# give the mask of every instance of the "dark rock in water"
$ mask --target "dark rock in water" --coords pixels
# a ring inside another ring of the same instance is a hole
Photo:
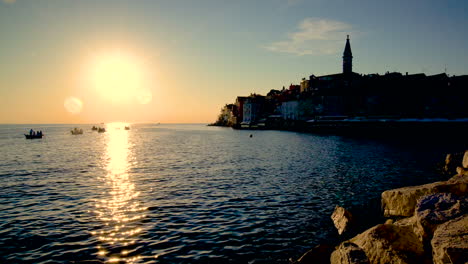
[[[297,260],[298,261],[293,263],[296,264],[329,264],[330,262],[330,257],[331,253],[334,249],[334,247],[330,245],[325,244],[321,244],[312,249],[308,251]]]
[[[338,206],[336,206],[334,211],[332,214],[331,218],[340,235],[347,231],[349,231],[352,226],[353,222],[353,217],[351,213],[342,207]]]
[[[369,260],[364,251],[355,244],[350,242],[344,242],[331,254],[330,261],[331,264],[369,264]]]
[[[468,209],[468,197],[463,197],[461,198],[456,195],[449,193],[439,193],[427,196],[418,201],[415,215],[418,227],[423,233],[421,234],[423,240],[432,238],[432,236],[437,226],[448,221],[456,218],[467,213]]]
[[[464,264],[468,262],[468,216],[466,213],[465,215],[442,224],[435,230],[433,238],[431,242],[433,255],[433,260],[434,264],[443,264],[447,263],[460,264]]]

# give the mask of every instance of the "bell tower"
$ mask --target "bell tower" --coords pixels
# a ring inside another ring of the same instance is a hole
[[[347,35],[347,38],[345,47],[343,55],[343,73],[346,74],[352,73],[352,61],[353,57],[352,55],[351,48],[349,40],[349,35]]]

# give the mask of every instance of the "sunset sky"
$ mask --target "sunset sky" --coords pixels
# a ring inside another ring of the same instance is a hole
[[[388,71],[434,74],[446,71],[451,75],[468,74],[468,1],[418,1],[387,1],[373,0],[351,1],[321,0],[239,0],[233,1],[211,0],[166,0],[99,1],[75,0],[0,0],[0,123],[92,123],[117,121],[134,122],[189,123],[206,123],[214,121],[222,105],[234,102],[236,96],[254,93],[265,94],[272,89],[299,82],[302,77],[341,72],[341,58],[347,33],[349,34],[354,57],[353,70],[359,73],[384,73]]]

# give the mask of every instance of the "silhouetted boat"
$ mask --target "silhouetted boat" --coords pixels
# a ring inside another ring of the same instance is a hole
[[[28,139],[38,139],[43,137],[43,134],[36,135],[24,134],[27,140]]]
[[[130,127],[129,126],[125,126],[125,130],[130,130]]]
[[[83,130],[82,129],[74,128],[75,129],[71,130],[71,134],[74,135],[76,135],[83,134]]]
[[[106,132],[106,129],[104,128],[98,128],[98,132],[101,133]]]
[[[99,129],[95,126],[93,126],[92,129],[93,131],[97,131]]]

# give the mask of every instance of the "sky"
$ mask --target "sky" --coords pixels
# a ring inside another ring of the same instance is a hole
[[[330,0],[183,0],[131,0],[127,1],[85,0],[0,0],[0,123],[88,123],[115,122],[209,123],[215,120],[222,106],[234,102],[236,97],[254,93],[265,94],[270,90],[297,83],[304,77],[337,73],[342,71],[342,55],[347,35],[349,35],[353,54],[353,71],[364,74],[392,71],[415,73],[461,75],[468,74],[468,1],[438,0],[389,1],[373,0],[346,1]]]

